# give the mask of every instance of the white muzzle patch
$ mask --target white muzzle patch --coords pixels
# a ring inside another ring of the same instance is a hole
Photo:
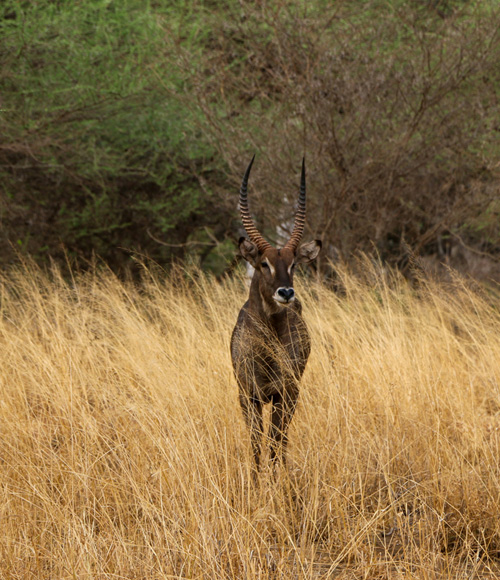
[[[279,304],[283,305],[292,303],[295,299],[295,293],[293,288],[279,287],[273,295],[273,299]]]

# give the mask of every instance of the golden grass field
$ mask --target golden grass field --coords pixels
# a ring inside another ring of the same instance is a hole
[[[196,273],[154,274],[145,270],[143,284],[124,283],[104,269],[65,280],[55,271],[45,275],[31,265],[4,273],[0,283],[0,579],[324,579],[496,578],[499,574],[500,542],[500,299],[458,281],[444,286],[427,282],[414,289],[373,267],[362,281],[346,272],[341,274],[346,295],[339,296],[319,284],[303,281],[297,284],[313,343],[312,354],[303,380],[299,405],[291,428],[287,468],[264,470],[254,482],[248,435],[240,411],[229,355],[229,336],[247,291],[241,277],[220,283]]]

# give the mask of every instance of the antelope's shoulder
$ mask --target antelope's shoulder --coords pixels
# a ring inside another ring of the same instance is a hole
[[[248,311],[249,301],[247,300],[240,310],[238,314],[237,320],[234,328],[232,334],[232,338],[234,338],[236,333],[244,326],[246,321],[248,317]]]

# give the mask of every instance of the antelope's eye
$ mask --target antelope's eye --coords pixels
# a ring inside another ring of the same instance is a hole
[[[269,264],[266,262],[262,262],[261,264],[261,268],[262,267],[266,269],[269,269]]]

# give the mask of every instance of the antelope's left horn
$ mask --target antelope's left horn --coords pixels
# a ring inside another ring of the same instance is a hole
[[[297,211],[295,217],[293,230],[289,240],[284,247],[296,251],[302,237],[305,225],[306,205],[306,189],[305,166],[305,158],[303,158],[300,187],[299,194]]]

